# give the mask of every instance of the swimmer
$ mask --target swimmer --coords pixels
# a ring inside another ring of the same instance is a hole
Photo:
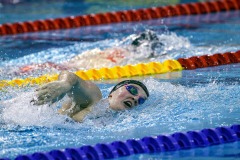
[[[48,103],[53,103],[62,99],[65,95],[69,97],[69,99],[63,102],[62,106],[58,111],[60,114],[67,115],[77,122],[82,122],[87,115],[94,110],[94,106],[102,99],[102,95],[100,90],[97,85],[89,81],[85,81],[73,73],[66,71],[62,71],[59,76],[57,81],[51,82],[44,85],[36,90],[36,98],[30,101],[35,105],[40,105]],[[103,99],[108,103],[110,109],[117,111],[119,111],[133,108],[144,103],[147,99],[149,97],[149,93],[147,88],[142,82],[134,80],[126,80],[117,84],[111,91],[107,99]]]
[[[49,62],[41,64],[36,64],[24,66],[20,68],[19,73],[27,73],[35,70],[47,68],[50,68],[62,71],[63,70],[69,70],[74,71],[84,69],[98,68],[105,67],[112,67],[118,65],[126,65],[126,61],[129,60],[134,53],[136,54],[142,51],[146,51],[147,56],[146,58],[148,59],[153,57],[156,56],[155,50],[157,47],[161,47],[163,45],[160,41],[156,33],[152,31],[148,30],[146,31],[141,33],[137,35],[133,35],[129,37],[131,40],[130,44],[126,46],[108,48],[104,50],[96,49],[90,50],[76,56],[71,59],[60,64]]]

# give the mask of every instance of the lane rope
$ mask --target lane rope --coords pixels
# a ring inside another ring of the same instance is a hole
[[[182,66],[184,69],[188,70],[200,68],[216,66],[229,64],[236,63],[240,63],[240,50],[239,50],[235,52],[227,52],[222,54],[218,53],[211,55],[194,56],[189,58],[179,58],[178,61]]]
[[[134,65],[117,66],[110,68],[106,68],[106,67],[99,69],[79,70],[74,73],[84,80],[106,80],[124,78],[137,76],[141,76],[157,74],[161,74],[169,72],[177,71],[193,69],[223,65],[235,63],[240,63],[240,50],[235,52],[218,53],[211,55],[194,56],[187,58],[180,58],[177,60],[167,60],[162,63],[158,62],[141,63]],[[30,85],[39,85],[57,80],[58,78],[58,73],[53,75],[43,75],[39,77],[29,77],[25,79],[1,80],[0,83],[0,90],[6,87],[22,87]]]
[[[103,80],[116,79],[128,77],[140,76],[156,74],[160,74],[168,72],[177,71],[179,71],[183,69],[181,65],[178,61],[174,60],[167,60],[162,63],[158,62],[141,63],[134,65],[117,66],[110,68],[102,68],[98,69],[82,70],[77,71],[74,73],[84,80]],[[0,82],[0,90],[4,88],[5,87],[22,87],[30,85],[39,85],[57,80],[58,78],[58,74],[53,74],[55,75],[43,75],[39,77],[29,77],[25,79],[2,80]]]
[[[178,132],[168,135],[160,135],[152,137],[150,136],[139,139],[129,139],[125,141],[115,141],[111,143],[99,143],[93,146],[91,145],[85,145],[81,147],[75,148],[67,148],[63,150],[54,150],[47,152],[36,152],[32,154],[24,155],[20,155],[15,158],[15,160],[37,160],[41,159],[46,160],[51,160],[55,159],[64,160],[74,159],[81,160],[79,159],[85,160],[96,159],[100,160],[104,159],[117,158],[128,156],[136,154],[146,154],[166,152],[173,151],[183,150],[196,148],[205,147],[227,143],[235,142],[240,140],[240,124],[236,125],[232,125],[231,127],[225,127],[209,128],[198,131]],[[7,158],[4,158],[0,160],[11,160]]]
[[[62,18],[50,19],[30,21],[22,22],[10,23],[0,24],[0,36],[7,35],[11,35],[32,32],[38,32],[52,30],[58,30],[63,29],[76,28],[84,26],[92,26],[97,25],[117,23],[128,22],[134,22],[154,19],[170,17],[178,16],[191,15],[195,15],[212,13],[224,11],[236,10],[240,10],[240,0],[220,0],[216,1],[212,1],[191,3],[181,4],[159,7],[154,7],[142,9],[137,9],[121,11],[101,13],[84,15],[77,16],[73,16]]]

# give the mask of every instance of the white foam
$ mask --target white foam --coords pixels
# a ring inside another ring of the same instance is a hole
[[[7,100],[1,102],[1,106],[3,106],[2,115],[3,121],[7,124],[12,124],[24,126],[53,126],[64,122],[64,117],[57,114],[57,111],[56,104],[52,106],[46,105],[36,106],[31,104],[30,102],[34,95],[34,91],[29,91],[31,92],[19,92],[17,96],[11,99]]]

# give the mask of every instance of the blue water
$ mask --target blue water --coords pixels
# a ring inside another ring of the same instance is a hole
[[[148,154],[136,155],[125,158],[120,158],[125,160],[127,159],[131,160],[132,159],[146,160],[147,159],[149,160],[154,159],[158,160],[159,159],[173,159],[180,160],[184,159],[191,160],[206,160],[204,159],[211,160],[215,159],[220,160],[234,160],[239,159],[240,155],[239,154],[240,143],[238,140],[238,142],[222,144],[222,145],[213,146],[204,148],[200,148],[188,150],[184,150],[172,152],[167,152],[159,154]]]
[[[132,9],[144,8],[157,6],[175,4],[181,3],[196,2],[200,0],[182,0],[164,1],[148,0],[147,2],[139,0],[135,1],[123,1],[119,0],[109,1],[106,5],[106,1],[102,0],[95,1],[93,0],[90,1],[86,0],[81,0],[77,1],[73,0],[60,0],[56,1],[52,0],[42,0],[38,1],[30,0],[1,0],[0,3],[1,14],[0,15],[0,24],[5,23],[9,23],[23,21],[35,20],[51,18],[66,17],[66,16],[79,15],[97,13],[104,12],[108,12],[121,10]]]
[[[70,121],[66,117],[55,113],[62,102],[57,103],[52,106],[45,105],[41,106],[32,106],[29,102],[33,95],[33,91],[38,86],[21,88],[7,88],[0,92],[0,157],[15,157],[20,154],[28,154],[40,151],[49,151],[53,149],[61,149],[69,147],[79,147],[83,145],[93,145],[97,143],[111,142],[115,140],[124,140],[132,138],[141,138],[145,136],[153,136],[161,134],[169,134],[182,131],[196,130],[221,126],[229,126],[233,124],[239,124],[240,102],[239,98],[240,92],[240,64],[229,65],[186,71],[169,73],[158,75],[146,76],[141,78],[149,89],[151,96],[145,104],[133,110],[110,115],[96,119],[88,119],[81,124]],[[163,61],[167,59],[174,59],[198,55],[219,53],[240,50],[240,24],[239,11],[207,15],[180,17],[155,20],[137,23],[118,24],[85,28],[37,33],[32,33],[21,35],[0,37],[1,54],[0,59],[0,79],[12,79],[16,77],[22,78],[30,76],[26,74],[22,75],[15,73],[16,69],[27,64],[38,63],[43,63],[48,61],[60,64],[74,56],[87,50],[99,48],[103,49],[114,46],[124,46],[130,43],[126,39],[132,35],[148,29],[155,31],[165,46],[157,51],[159,55],[149,61]],[[122,159],[194,159],[233,159],[239,157],[240,149],[239,142],[198,149],[147,155],[136,155]],[[97,81],[105,98],[116,81]],[[148,53],[139,52],[129,63],[133,61],[142,62],[142,58],[146,57]],[[31,76],[37,76],[46,73],[53,73],[53,71],[43,70],[44,71],[31,73]],[[10,14],[14,17],[8,17],[10,22],[14,21],[16,15]],[[59,15],[68,15],[61,11]],[[36,16],[31,18],[39,18],[39,12]]]

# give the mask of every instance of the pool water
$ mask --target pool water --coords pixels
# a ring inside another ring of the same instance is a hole
[[[61,105],[62,101],[52,105],[34,106],[29,103],[37,86],[21,88],[6,88],[0,92],[0,158],[5,157],[13,158],[20,154],[30,154],[38,151],[42,152],[70,147],[79,147],[83,145],[93,145],[97,143],[111,142],[115,140],[124,140],[132,138],[141,138],[145,136],[153,136],[178,132],[223,126],[229,126],[233,124],[239,124],[240,102],[239,98],[240,92],[240,63],[222,66],[192,70],[186,70],[158,75],[139,77],[148,87],[151,95],[147,102],[135,109],[118,113],[108,112],[96,119],[87,119],[82,123],[77,123],[62,115],[58,115],[56,111]],[[232,12],[193,16],[186,16],[133,23],[117,24],[57,31],[0,37],[1,52],[0,71],[0,79],[24,78],[30,76],[37,76],[47,73],[59,73],[59,70],[42,70],[27,74],[20,74],[16,72],[19,67],[29,64],[35,64],[49,62],[61,63],[85,51],[98,48],[103,49],[115,46],[124,46],[128,44],[127,38],[146,30],[154,30],[164,45],[157,50],[158,55],[146,61],[163,61],[167,59],[174,59],[199,55],[219,53],[240,50],[240,11],[232,11]],[[239,157],[240,146],[239,142],[191,150],[145,155],[135,155],[123,159],[193,159],[193,155],[197,159],[223,158],[228,159]],[[116,81],[100,81],[96,82],[100,88],[105,99]],[[125,62],[132,63],[145,62],[149,53],[141,52]],[[69,15],[62,12],[58,15]]]
[[[200,148],[188,150],[184,150],[172,152],[167,152],[159,154],[152,154],[148,155],[148,154],[137,155],[131,156],[127,158],[121,158],[124,159],[130,159],[128,160],[135,159],[143,160],[147,159],[151,160],[152,159],[156,160],[161,159],[175,159],[179,160],[184,159],[191,160],[189,159],[199,160],[203,160],[208,159],[206,160],[218,159],[223,160],[221,159],[227,160],[225,159],[232,160],[239,159],[239,151],[240,145],[239,140],[238,142],[222,144],[223,145],[212,146],[204,148]]]
[[[17,0],[13,1],[9,0],[0,0],[1,13],[0,18],[0,23],[10,23],[22,21],[37,20],[41,19],[54,18],[64,17],[76,15],[92,14],[93,13],[107,12],[123,10],[134,9],[145,8],[163,5],[172,5],[180,3],[194,2],[198,2],[200,0],[177,0],[161,1],[149,0],[146,2],[139,0],[134,1],[128,0],[123,3],[121,0],[109,1],[107,5],[105,0],[82,0],[78,1],[72,0],[60,0],[56,1],[52,0],[42,0],[38,1],[26,0]]]

